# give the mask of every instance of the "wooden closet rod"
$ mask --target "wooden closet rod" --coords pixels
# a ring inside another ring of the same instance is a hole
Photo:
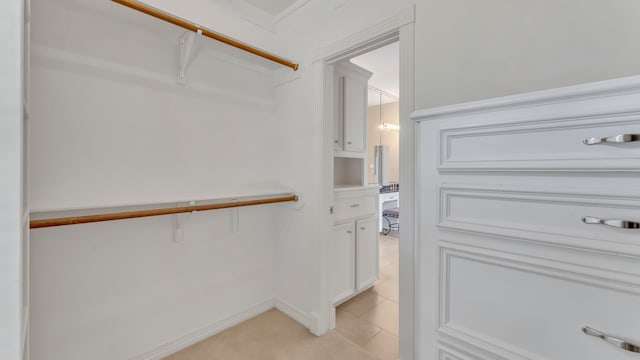
[[[194,32],[200,30],[202,31],[202,35],[227,44],[245,51],[291,68],[295,71],[298,71],[299,64],[293,63],[287,60],[268,53],[262,50],[252,47],[240,42],[224,36],[185,20],[175,17],[151,7],[132,0],[111,0],[115,2],[154,17],[168,22]]]
[[[167,215],[190,212],[222,209],[258,205],[286,202],[294,202],[298,201],[298,195],[291,195],[289,196],[270,198],[255,200],[239,201],[213,204],[203,205],[198,205],[170,208],[165,208],[135,211],[112,213],[60,218],[37,220],[30,221],[30,229],[49,227],[78,224],[116,220],[128,219],[153,216]]]

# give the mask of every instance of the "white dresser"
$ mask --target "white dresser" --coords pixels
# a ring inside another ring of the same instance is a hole
[[[334,229],[333,234],[328,243],[329,254],[328,271],[329,288],[333,304],[338,304],[373,286],[379,275],[378,212],[378,205],[377,198],[379,186],[372,186],[349,188],[340,188],[335,190],[333,211]]]
[[[535,359],[580,360],[640,359],[640,322],[640,76],[590,84],[420,111],[411,116],[418,122],[417,193],[419,197],[417,213],[419,253],[418,270],[418,325],[420,359]]]

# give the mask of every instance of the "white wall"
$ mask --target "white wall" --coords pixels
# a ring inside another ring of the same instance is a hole
[[[241,21],[208,0],[185,3],[163,0],[147,2],[302,63],[296,80],[274,87],[272,81],[274,66],[208,41],[188,72],[189,87],[175,87],[175,46],[180,30],[110,2],[61,0],[35,2],[34,39],[32,185],[34,207],[70,207],[153,198],[169,190],[206,188],[207,184],[273,181],[286,184],[303,193],[304,209],[297,212],[284,208],[243,210],[241,233],[230,233],[226,212],[199,214],[190,221],[186,242],[172,244],[172,220],[162,218],[34,231],[33,246],[33,359],[40,359],[47,350],[65,359],[84,358],[90,350],[92,359],[127,357],[185,335],[274,295],[308,315],[321,312],[320,286],[322,266],[316,257],[324,241],[313,233],[321,212],[322,124],[310,115],[316,105],[311,68],[315,51],[390,17],[414,1],[353,0],[336,9],[331,6],[342,2],[315,2],[299,11],[300,17],[280,22],[276,36]],[[635,39],[637,3],[631,0],[597,1],[533,2],[416,0],[416,106],[420,108],[638,73],[638,43]],[[66,346],[72,339],[78,347]]]
[[[299,113],[300,109],[309,109],[312,101],[311,97],[299,97],[299,91],[310,91],[309,72],[305,72],[299,80],[276,87],[276,96],[278,105],[276,118],[273,124],[274,130],[287,135],[287,141],[270,142],[270,150],[279,160],[273,171],[280,173],[290,185],[302,194],[303,211],[296,213],[284,222],[279,230],[277,250],[278,256],[276,283],[275,290],[278,298],[298,308],[308,315],[317,311],[317,300],[319,296],[318,271],[319,261],[317,243],[312,232],[312,223],[318,219],[315,213],[319,169],[312,168],[313,158],[315,157],[313,144],[319,141],[321,131],[310,115],[304,116]],[[318,323],[313,323],[308,326],[315,327]],[[294,102],[288,102],[293,99],[298,99]]]
[[[640,11],[640,2],[633,0],[576,0],[554,1],[453,0],[449,1],[417,0],[416,33],[416,108],[424,108],[607,79],[640,74],[640,43],[637,39],[640,27],[636,17]]]
[[[33,2],[32,116],[31,141],[32,207],[36,210],[144,202],[190,194],[218,193],[220,188],[251,188],[254,183],[276,183],[288,185],[288,179],[274,170],[281,162],[270,150],[272,144],[286,141],[288,134],[274,131],[276,109],[272,68],[259,61],[248,62],[209,40],[201,40],[199,53],[188,70],[188,86],[176,85],[176,46],[182,30],[112,2],[99,1],[39,0]],[[256,305],[274,304],[278,239],[282,223],[297,213],[280,204],[240,209],[240,232],[232,233],[230,210],[197,213],[189,218],[183,243],[173,243],[173,217],[160,217],[32,230],[32,359],[126,359],[158,348],[225,320]]]
[[[638,3],[633,0],[598,1],[594,0],[547,1],[527,2],[454,0],[450,1],[426,0],[387,2],[354,0],[335,10],[330,5],[343,2],[315,2],[300,11],[298,18],[287,19],[279,25],[280,37],[306,69],[310,69],[315,51],[360,31],[389,17],[412,4],[416,5],[415,42],[416,108],[428,107],[635,74],[639,69],[640,44],[635,40],[638,28],[634,15],[638,13]],[[283,86],[279,91],[285,93],[277,102],[293,123],[298,120],[296,141],[303,145],[297,150],[283,155],[292,159],[311,155],[313,160],[305,164],[295,160],[298,170],[290,174],[301,184],[307,184],[314,193],[322,192],[322,184],[313,184],[323,176],[316,171],[323,166],[317,152],[322,148],[319,124],[308,124],[309,114],[318,105],[308,99],[315,99],[311,74],[303,72],[301,79]],[[303,220],[292,229],[291,241],[308,236],[304,230],[311,219]],[[295,271],[297,264],[280,265],[290,273]],[[322,211],[319,197],[309,203]]]
[[[312,2],[298,11],[294,17],[288,18],[278,24],[278,37],[284,52],[290,54],[290,58],[302,63],[297,79],[277,87],[278,121],[281,130],[290,134],[289,141],[273,145],[280,152],[281,168],[295,188],[305,194],[305,210],[292,220],[291,224],[283,228],[283,235],[279,241],[279,258],[276,290],[279,298],[300,306],[302,310],[311,314],[312,321],[316,315],[321,317],[316,323],[319,330],[323,329],[322,316],[328,307],[327,300],[322,298],[322,282],[326,280],[321,257],[326,241],[321,235],[322,227],[322,217],[330,210],[323,206],[324,186],[321,179],[325,176],[323,166],[323,123],[314,117],[319,95],[314,93],[316,79],[312,70],[316,52],[346,37],[376,24],[410,5],[412,1],[373,1],[358,0],[348,2],[343,6],[334,9],[333,5],[343,1],[320,1]]]
[[[22,97],[22,1],[16,0],[0,2],[0,42],[2,46],[2,54],[0,58],[0,129],[0,189],[0,358],[10,360],[21,359],[21,340],[22,326],[21,322],[22,304],[21,272],[22,264],[21,248],[22,230],[21,191],[22,183],[21,179]]]

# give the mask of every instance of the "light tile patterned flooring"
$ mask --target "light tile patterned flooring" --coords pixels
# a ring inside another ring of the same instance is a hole
[[[279,311],[274,309],[202,341],[167,358],[171,360],[360,360],[398,360],[399,294],[398,265],[398,238],[396,232],[391,232],[388,236],[380,235],[380,278],[373,288],[361,294],[338,307],[336,313],[336,329],[321,337],[316,337],[305,328]]]
[[[336,332],[384,360],[398,359],[399,346],[398,342],[399,328],[399,281],[398,246],[399,240],[396,232],[391,232],[388,236],[380,235],[380,278],[376,283],[373,288],[361,294],[338,307],[336,314]]]

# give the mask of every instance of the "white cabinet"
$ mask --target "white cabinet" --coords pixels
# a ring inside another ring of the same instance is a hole
[[[362,291],[372,286],[378,278],[379,270],[378,232],[377,229],[377,217],[374,216],[363,219],[357,220],[355,224],[356,228],[356,291]]]
[[[366,128],[367,106],[367,82],[360,79],[349,76],[343,77],[343,115],[344,141],[343,146],[345,151],[356,152],[366,152]]]
[[[372,286],[378,278],[379,272],[379,256],[378,243],[377,220],[376,215],[334,226],[333,236],[329,240],[329,286],[332,302],[336,304],[348,299]]]
[[[367,111],[368,81],[372,73],[349,62],[335,64],[334,80],[335,84],[334,99],[334,185],[335,189],[333,209],[334,230],[329,242],[328,285],[333,305],[342,302],[372,286],[378,277],[378,194],[379,186],[366,186],[367,132]]]
[[[329,264],[329,280],[331,297],[333,302],[339,302],[351,296],[356,290],[356,241],[355,224],[351,222],[334,227],[333,235],[329,240],[329,251],[331,260]]]
[[[328,241],[329,257],[329,274],[328,278],[331,297],[333,303],[338,304],[371,287],[378,278],[379,270],[377,199],[378,186],[336,190],[335,194],[334,217],[334,230],[332,236]]]
[[[336,91],[334,121],[334,147],[337,156],[344,156],[349,157],[358,156],[362,157],[366,156],[367,112],[368,81],[372,73],[349,62],[346,62],[335,65],[335,80]]]
[[[421,112],[416,115],[417,166],[416,173],[418,252],[417,275],[420,279],[417,313],[438,315],[418,317],[419,359],[439,351],[439,358],[459,358],[458,354],[482,354],[472,358],[495,359],[632,359],[640,338],[640,193],[639,185],[640,78],[634,77],[477,102]],[[606,334],[630,343],[610,341]],[[586,327],[600,330],[604,335],[589,331]]]

